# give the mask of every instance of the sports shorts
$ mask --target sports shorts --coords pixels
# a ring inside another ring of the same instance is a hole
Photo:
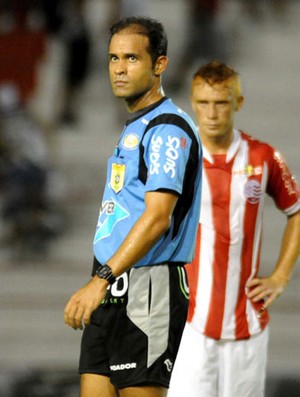
[[[188,322],[185,327],[176,361],[172,375],[168,393],[168,397],[180,397],[184,396],[193,397],[264,397],[264,392],[267,356],[268,335],[269,331],[267,327],[261,332],[252,336],[248,339],[236,340],[216,340],[208,337],[195,330]]]
[[[187,315],[188,303],[188,293],[186,273],[183,265],[172,263],[131,269],[119,277],[113,285],[109,286],[104,302],[92,313],[91,322],[83,331],[79,368],[79,373],[99,374],[110,377],[112,384],[119,388],[138,386],[155,386],[168,387],[173,366],[179,346]]]

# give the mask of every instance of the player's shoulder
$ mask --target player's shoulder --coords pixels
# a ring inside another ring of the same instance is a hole
[[[266,142],[251,135],[242,130],[240,130],[241,138],[243,141],[247,142],[248,145],[250,150],[254,150],[263,154],[273,156],[276,150],[271,144]]]

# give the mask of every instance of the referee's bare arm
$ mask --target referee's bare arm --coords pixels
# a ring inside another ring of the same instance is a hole
[[[143,257],[153,246],[164,233],[169,229],[173,212],[179,197],[175,193],[169,192],[147,192],[145,195],[145,210],[142,215],[137,221],[117,251],[107,262],[116,277],[120,275],[129,269]],[[65,323],[75,329],[83,329],[83,325],[89,324],[92,312],[100,305],[105,296],[108,285],[108,281],[95,276],[72,296],[65,307],[64,318]]]

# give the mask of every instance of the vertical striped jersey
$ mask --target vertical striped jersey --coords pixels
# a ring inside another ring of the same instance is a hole
[[[248,280],[256,277],[259,269],[262,226],[262,217],[265,193],[273,198],[277,207],[287,215],[292,215],[300,209],[299,188],[281,155],[269,145],[254,139],[242,132],[234,130],[234,139],[227,153],[223,155],[211,155],[204,146],[203,152],[204,158],[202,196],[200,222],[198,230],[195,257],[192,263],[186,266],[190,284],[190,303],[188,320],[195,329],[208,336],[217,339],[244,339],[261,331],[269,321],[267,313],[259,319],[256,315],[264,302],[253,303],[247,298],[245,285]]]

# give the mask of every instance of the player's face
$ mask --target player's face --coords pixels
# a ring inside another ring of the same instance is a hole
[[[200,78],[196,78],[192,85],[191,103],[196,117],[197,123],[200,129],[201,136],[205,140],[213,140],[215,141],[229,138],[233,135],[234,113],[242,106],[243,97],[235,95],[234,82],[227,81],[211,85]]]
[[[155,75],[151,57],[147,49],[149,42],[146,36],[127,30],[123,30],[112,37],[109,47],[109,73],[113,92],[116,97],[123,98],[129,101],[134,100],[144,95],[153,88],[155,80]]]

